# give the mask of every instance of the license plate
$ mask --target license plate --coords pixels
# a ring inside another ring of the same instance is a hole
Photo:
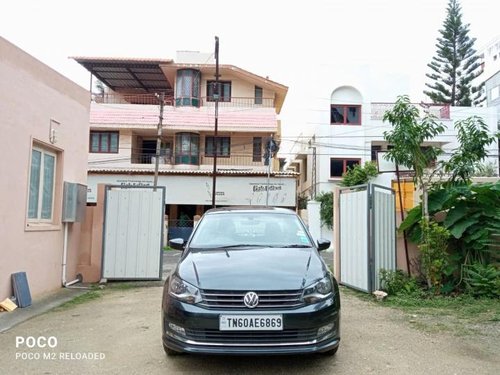
[[[283,330],[283,319],[282,315],[276,314],[271,315],[220,315],[219,324],[219,329],[222,331],[256,331],[260,330],[271,331],[278,331]]]

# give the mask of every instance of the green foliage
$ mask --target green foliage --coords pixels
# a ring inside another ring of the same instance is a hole
[[[302,194],[299,194],[297,198],[297,201],[298,209],[307,209],[307,203],[309,200],[309,199],[306,195]]]
[[[468,118],[455,123],[455,128],[457,131],[457,138],[460,144],[458,148],[453,151],[451,158],[447,161],[442,163],[445,172],[451,174],[450,181],[453,183],[457,181],[465,182],[469,182],[471,177],[473,176],[480,166],[480,162],[488,156],[487,148],[496,138],[489,135],[489,131],[488,127],[482,118],[477,116],[472,116]]]
[[[323,192],[316,197],[316,201],[320,201],[320,216],[321,224],[331,229],[333,228],[333,192]]]
[[[429,192],[429,214],[434,215],[441,212],[446,213],[446,217],[442,225],[451,233],[450,247],[461,255],[461,264],[470,264],[476,261],[487,264],[497,260],[498,250],[494,251],[492,246],[498,241],[494,236],[500,234],[500,180],[495,183],[475,184],[460,184],[441,186],[437,186]],[[421,210],[419,205],[410,211],[400,227],[399,231],[406,230],[412,242],[421,243],[422,233],[420,226],[421,218],[419,214]]]
[[[382,269],[380,271],[381,288],[385,291],[390,295],[417,295],[422,294],[422,290],[418,284],[417,279],[413,277],[408,276],[407,274],[400,270],[393,271]]]
[[[476,262],[471,265],[464,267],[463,274],[464,272],[464,280],[467,289],[473,296],[478,297],[496,298],[500,297],[500,271],[492,265],[486,265]]]
[[[434,222],[430,222],[426,220],[422,220],[421,225],[424,240],[419,246],[421,257],[421,262],[422,270],[427,281],[428,287],[434,289],[435,293],[440,293],[443,286],[443,281],[445,277],[445,271],[449,263],[447,251],[448,244],[449,232],[443,227]]]
[[[358,164],[353,167],[348,169],[343,175],[341,184],[344,186],[354,186],[368,183],[370,179],[375,177],[378,175],[378,171],[376,163],[370,161],[365,163],[364,166]]]
[[[435,160],[440,151],[439,149],[432,147],[424,149],[420,146],[425,142],[444,132],[445,128],[442,124],[438,124],[435,117],[431,115],[427,115],[420,121],[418,109],[412,103],[407,95],[399,96],[392,110],[386,111],[383,118],[384,121],[388,121],[393,127],[391,131],[384,131],[384,140],[393,146],[385,155],[386,159],[400,165],[415,171],[415,180],[421,187],[423,183],[422,179],[425,168],[429,165],[430,161]]]
[[[431,89],[423,92],[435,103],[448,103],[454,106],[468,106],[480,104],[485,98],[483,94],[483,84],[476,87],[472,85],[472,81],[482,73],[479,57],[474,48],[475,38],[469,38],[469,25],[462,22],[462,12],[458,0],[450,0],[447,9],[447,16],[440,31],[441,36],[437,40],[437,48],[436,55],[428,65],[432,72],[426,75],[432,82],[425,85]]]
[[[476,167],[474,174],[475,177],[491,177],[498,176],[496,167],[493,163],[489,162],[487,163],[479,163]]]

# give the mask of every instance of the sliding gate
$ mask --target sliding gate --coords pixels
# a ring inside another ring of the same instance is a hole
[[[341,284],[370,293],[380,288],[380,280],[379,273],[380,269],[396,270],[396,230],[395,193],[392,189],[373,184],[340,188],[340,210],[339,214],[340,240],[340,276]]]
[[[151,187],[106,186],[103,246],[102,278],[107,279],[136,280],[161,279],[162,273],[162,258],[165,187],[158,187],[156,191]]]

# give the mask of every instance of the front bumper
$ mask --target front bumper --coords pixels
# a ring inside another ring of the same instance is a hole
[[[180,352],[203,354],[260,355],[302,354],[325,352],[335,349],[340,344],[340,303],[333,297],[318,303],[288,310],[241,310],[233,311],[208,309],[193,305],[184,303],[172,298],[168,298],[162,309],[162,334],[163,344],[170,349]],[[223,332],[219,331],[219,318],[220,314],[246,314],[250,315],[269,314],[281,314],[283,318],[283,331],[249,331]],[[331,324],[331,329],[318,336],[318,329]]]

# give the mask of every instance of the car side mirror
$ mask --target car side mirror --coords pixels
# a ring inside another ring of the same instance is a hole
[[[317,240],[317,245],[318,251],[321,251],[329,248],[331,244],[331,241],[329,240],[324,239],[321,239]]]
[[[175,238],[168,241],[169,245],[172,249],[179,250],[184,250],[184,248],[185,242],[183,238]]]

